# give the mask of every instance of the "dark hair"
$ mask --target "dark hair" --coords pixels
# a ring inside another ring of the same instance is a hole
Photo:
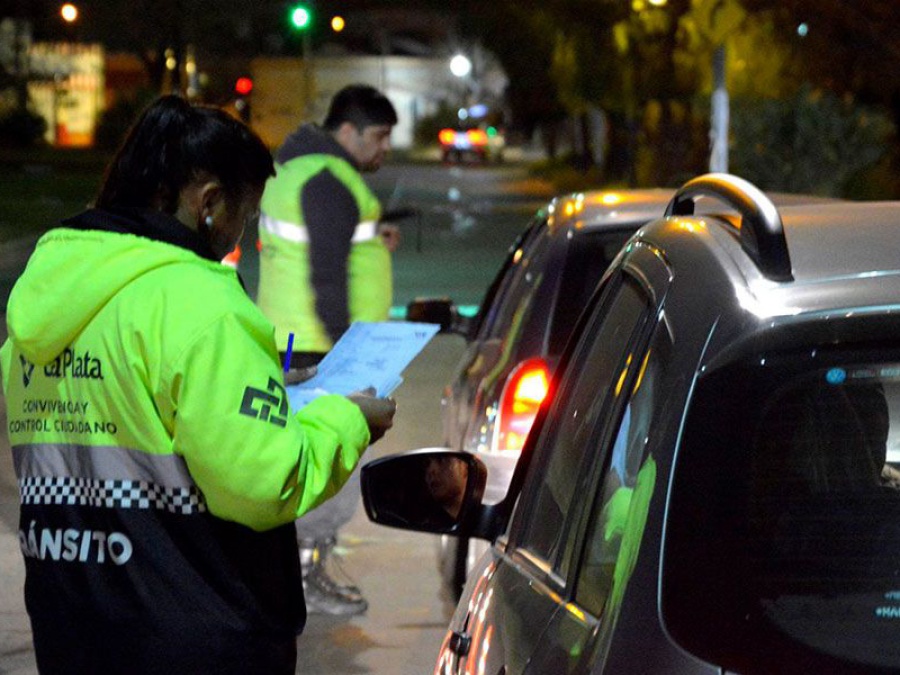
[[[159,98],[147,107],[130,129],[107,169],[96,202],[98,208],[124,207],[159,208],[168,213],[175,213],[181,191],[202,172],[207,172],[221,182],[227,201],[233,204],[249,188],[261,188],[274,171],[271,153],[257,135],[245,125],[222,110],[207,106],[192,105],[179,96],[169,95]]]
[[[367,85],[350,85],[340,90],[332,99],[329,110],[322,126],[329,131],[335,131],[343,122],[350,122],[360,131],[367,126],[376,125],[395,125],[398,120],[394,107],[387,97],[375,88]]]

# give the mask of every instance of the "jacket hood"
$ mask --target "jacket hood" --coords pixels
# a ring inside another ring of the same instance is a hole
[[[331,135],[318,125],[312,124],[304,124],[286,138],[285,142],[277,152],[275,159],[279,164],[283,164],[299,156],[317,154],[325,154],[337,156],[347,161],[353,166],[358,168],[355,160]]]
[[[105,304],[132,280],[163,266],[178,263],[189,263],[205,265],[224,274],[235,274],[230,268],[202,258],[192,251],[182,247],[132,234],[89,229],[81,230],[64,227],[49,231],[39,240],[23,274],[17,281],[10,295],[7,308],[7,325],[9,337],[29,360],[39,366],[45,365],[58,356],[79,334]]]

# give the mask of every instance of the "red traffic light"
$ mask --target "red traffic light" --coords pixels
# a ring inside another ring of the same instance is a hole
[[[247,77],[240,77],[236,80],[234,89],[237,94],[244,96],[250,94],[253,88],[253,82],[251,78]]]

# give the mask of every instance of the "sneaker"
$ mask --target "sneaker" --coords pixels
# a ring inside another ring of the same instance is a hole
[[[323,614],[335,616],[352,616],[364,613],[368,607],[367,601],[357,592],[350,591],[335,582],[322,567],[313,568],[303,581],[307,612],[311,614]]]
[[[335,538],[325,540],[323,550],[329,552],[322,557],[322,568],[328,570],[327,574],[332,582],[341,592],[362,598],[362,593],[360,589],[353,581],[342,565],[342,555],[338,551]]]
[[[300,540],[299,544],[304,590],[306,597],[307,611],[312,614],[326,614],[340,616],[348,616],[360,614],[366,611],[368,604],[363,597],[359,588],[353,584],[335,556],[330,556],[335,546],[336,541],[334,537],[321,540]],[[330,559],[336,569],[349,583],[338,583],[327,570],[326,564]]]

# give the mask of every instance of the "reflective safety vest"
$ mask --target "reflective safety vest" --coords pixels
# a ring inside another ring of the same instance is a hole
[[[312,285],[309,257],[309,237],[300,204],[300,195],[306,183],[324,170],[331,172],[350,192],[357,204],[360,220],[353,233],[347,269],[348,281],[348,312],[350,321],[384,321],[388,319],[392,298],[392,274],[390,253],[377,233],[377,224],[381,216],[381,206],[357,170],[343,158],[327,154],[300,155],[276,167],[276,176],[269,179],[261,202],[260,237],[260,276],[257,304],[275,326],[277,348],[285,352],[289,333],[294,333],[293,350],[325,353],[332,347],[332,341],[315,309],[315,290]]]

